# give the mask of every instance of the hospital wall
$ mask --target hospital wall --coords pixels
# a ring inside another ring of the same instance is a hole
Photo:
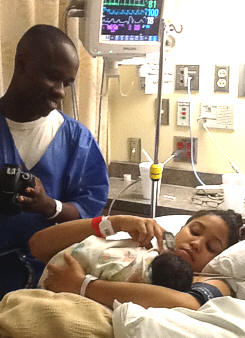
[[[245,138],[245,97],[238,97],[239,64],[245,64],[245,51],[244,0],[227,1],[221,0],[167,0],[164,14],[165,20],[169,20],[177,26],[183,24],[183,33],[175,35],[176,41],[175,47],[164,54],[168,61],[168,65],[174,71],[176,64],[200,65],[200,73],[199,92],[193,91],[191,97],[193,104],[192,131],[193,137],[198,137],[198,148],[196,169],[200,172],[218,173],[233,172],[224,153],[239,167],[241,171],[245,172],[244,150]],[[110,78],[109,83],[109,109],[110,113],[111,161],[128,161],[127,139],[131,137],[141,138],[143,148],[153,157],[155,144],[155,106],[156,94],[145,94],[143,89],[140,89],[137,65],[124,65],[120,67],[120,78]],[[209,129],[216,143],[220,148],[216,147],[207,132],[197,120],[200,114],[200,104],[205,102],[211,104],[215,102],[234,105],[234,130]],[[169,125],[160,127],[160,138],[159,161],[164,161],[173,153],[173,136],[184,136],[189,137],[189,128],[176,126],[177,99],[187,98],[187,91],[174,91],[163,93],[163,98],[169,98],[170,104]],[[214,92],[214,73],[215,65],[225,65],[230,66],[230,80],[229,93]],[[167,166],[179,169],[192,170],[190,163],[172,161]],[[143,154],[141,160],[146,160]]]

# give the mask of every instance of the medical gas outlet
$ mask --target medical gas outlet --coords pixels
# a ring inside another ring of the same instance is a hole
[[[185,126],[189,127],[190,121],[190,101],[185,99],[182,99],[177,101],[177,126]]]

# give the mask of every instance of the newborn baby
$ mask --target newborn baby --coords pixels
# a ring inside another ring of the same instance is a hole
[[[153,248],[148,250],[139,246],[138,242],[131,239],[115,240],[107,240],[93,235],[78,243],[74,244],[55,255],[49,262],[56,265],[65,264],[63,256],[65,252],[69,253],[77,260],[84,270],[86,274],[90,274],[100,279],[115,281],[122,281],[138,283],[148,283],[163,286],[181,291],[188,291],[191,285],[193,277],[193,273],[190,265],[180,257],[173,251],[167,250],[160,254],[156,248]],[[44,288],[43,283],[47,274],[47,269],[45,268],[43,273],[39,282],[39,287]]]

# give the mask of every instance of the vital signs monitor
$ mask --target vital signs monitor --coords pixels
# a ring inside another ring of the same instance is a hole
[[[144,55],[151,52],[158,51],[160,46],[159,37],[159,31],[163,7],[164,0],[84,0],[84,16],[80,21],[80,38],[88,52],[93,56],[99,56],[108,57],[114,59],[120,59]]]

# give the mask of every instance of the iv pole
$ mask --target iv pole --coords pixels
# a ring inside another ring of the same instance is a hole
[[[150,171],[150,175],[152,182],[151,205],[151,217],[154,218],[156,217],[156,212],[158,196],[158,191],[159,187],[158,183],[162,176],[162,168],[159,162],[159,135],[160,129],[161,113],[162,91],[162,85],[163,63],[163,55],[164,41],[164,37],[165,25],[163,17],[160,23],[160,35],[159,33],[160,40],[160,44],[159,65],[158,82],[157,105],[157,116],[156,121],[155,140],[154,162],[151,166]]]

